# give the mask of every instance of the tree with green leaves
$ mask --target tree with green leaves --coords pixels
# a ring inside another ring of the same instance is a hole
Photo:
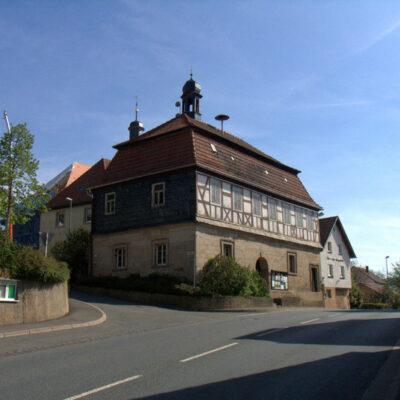
[[[10,131],[5,133],[0,140],[0,218],[5,220],[7,229],[10,224],[25,224],[33,215],[36,210],[43,211],[48,198],[44,186],[39,184],[37,180],[36,173],[40,162],[33,157],[32,150],[35,135],[31,134],[24,123],[11,126]]]

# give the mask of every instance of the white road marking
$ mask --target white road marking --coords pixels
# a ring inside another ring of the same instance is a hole
[[[332,318],[337,316],[340,314],[332,314],[334,315],[330,315],[327,317]]]
[[[299,324],[305,324],[310,323],[315,321],[320,320],[320,318],[316,318],[314,319],[302,322]]]
[[[239,344],[236,342],[235,342],[228,345],[223,346],[209,351],[196,355],[179,361],[182,362],[182,363],[205,356],[212,353],[226,349],[234,346]]]
[[[121,380],[115,382],[95,389],[64,399],[67,400],[74,400],[82,398],[101,391],[111,388],[118,385],[122,384],[138,379],[142,377],[142,375],[137,375]]]
[[[284,330],[282,329],[287,329],[285,328],[282,328],[278,329],[274,329],[270,331],[265,332],[257,335],[257,337],[261,337],[277,332]]]

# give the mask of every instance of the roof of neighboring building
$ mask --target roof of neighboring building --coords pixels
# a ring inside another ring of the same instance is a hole
[[[386,284],[386,281],[378,276],[368,269],[360,267],[355,267],[355,266],[351,268],[354,281],[358,284],[362,284],[379,293],[381,293],[384,288]]]
[[[66,187],[61,191],[47,203],[47,207],[53,209],[68,207],[70,203],[67,197],[72,198],[72,205],[90,204],[92,200],[91,196],[88,195],[87,191],[90,187],[102,184],[104,181],[105,172],[110,162],[110,160],[102,158],[95,164],[91,167],[70,185]]]
[[[319,219],[320,229],[320,244],[324,247],[331,232],[335,225],[337,226],[341,233],[344,242],[347,248],[350,258],[356,258],[356,255],[353,249],[346,233],[340,220],[338,216],[334,216],[332,217],[328,217]]]
[[[118,151],[111,162],[105,177],[105,183],[109,184],[175,169],[195,166],[201,169],[209,170],[222,176],[245,182],[269,193],[289,199],[317,210],[321,208],[311,197],[297,176],[300,171],[284,164],[264,153],[240,139],[230,134],[219,130],[212,126],[183,114],[137,137],[114,146]],[[212,151],[211,144],[216,147],[216,152]]]
[[[48,192],[54,192],[56,193],[62,190],[68,186],[81,176],[84,173],[92,167],[82,163],[74,162],[62,171],[55,177],[46,183],[45,187]]]

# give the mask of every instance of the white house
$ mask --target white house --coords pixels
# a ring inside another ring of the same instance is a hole
[[[356,257],[354,251],[338,216],[323,218],[319,220],[320,226],[320,241],[323,248],[321,255],[321,270],[322,284],[324,288],[325,307],[330,308],[342,308],[346,309],[350,308],[349,293],[352,285],[351,272],[351,259]]]

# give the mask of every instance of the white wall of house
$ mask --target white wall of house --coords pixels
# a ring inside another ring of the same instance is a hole
[[[323,283],[326,288],[342,288],[351,289],[351,272],[350,259],[348,251],[340,231],[336,225],[331,231],[324,247],[321,253],[321,268]],[[332,265],[333,272],[333,276],[330,276],[329,271],[329,265]],[[341,275],[341,267],[344,267],[344,279]],[[331,252],[328,248],[328,243],[331,243]],[[341,249],[341,254],[339,254],[339,245]]]
[[[40,232],[48,232],[48,251],[57,242],[65,240],[69,232],[70,208],[68,207],[49,211],[41,214],[40,219]],[[84,205],[72,206],[71,231],[72,231],[78,228],[82,228],[89,231],[91,230],[91,223],[85,217],[87,214],[87,209],[91,208],[91,204]],[[44,252],[45,245],[42,239],[40,242],[40,250]],[[63,214],[63,223],[60,223],[60,219],[56,214]]]

